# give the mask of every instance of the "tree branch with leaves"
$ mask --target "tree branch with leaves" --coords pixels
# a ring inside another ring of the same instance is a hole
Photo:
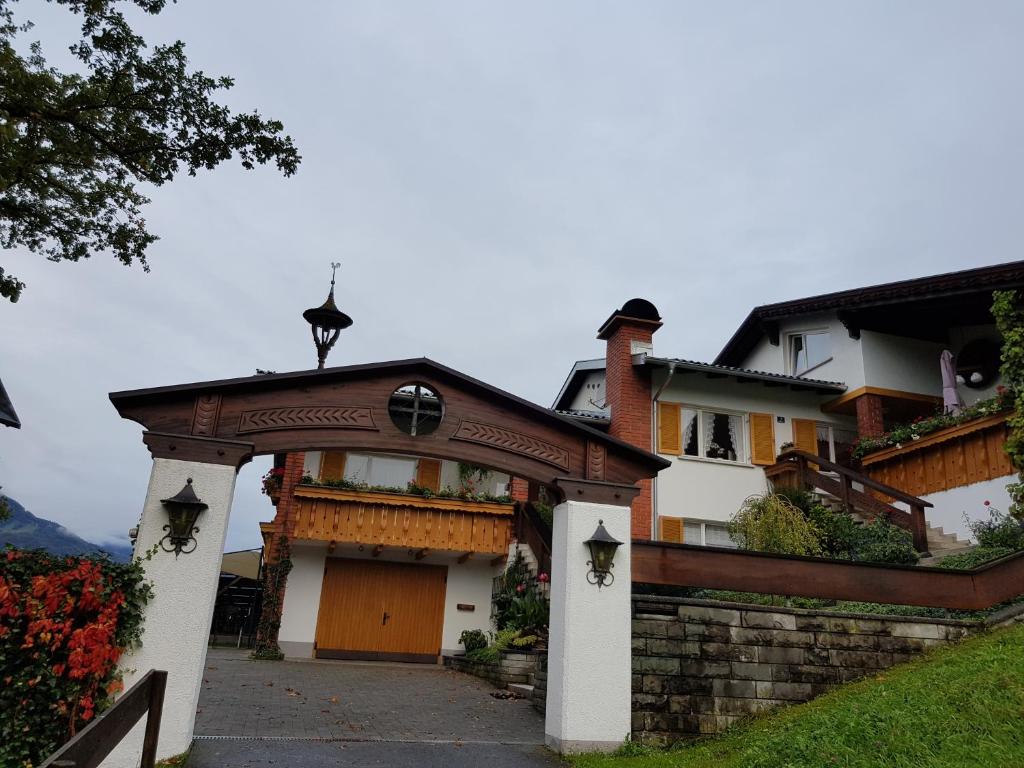
[[[295,173],[301,158],[281,122],[262,118],[258,112],[237,114],[215,101],[217,94],[233,87],[233,79],[189,71],[184,42],[155,46],[150,53],[143,38],[134,32],[119,8],[131,4],[154,16],[164,10],[165,0],[49,0],[81,18],[81,39],[69,48],[81,71],[63,72],[47,63],[39,42],[23,42],[34,26],[16,16],[19,0],[0,0],[0,246],[27,249],[54,261],[78,261],[98,253],[109,253],[126,265],[138,264],[148,271],[147,248],[159,238],[148,227],[141,209],[151,201],[139,190],[140,185],[162,186],[183,171],[192,176],[236,157],[245,169],[273,162],[286,177]],[[25,283],[0,267],[0,297],[17,302]]]

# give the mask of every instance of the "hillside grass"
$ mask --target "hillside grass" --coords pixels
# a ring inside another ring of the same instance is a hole
[[[1024,624],[991,632],[950,647],[940,648],[921,658],[856,683],[849,684],[811,702],[781,710],[739,724],[722,735],[661,752],[629,744],[616,756],[579,755],[571,759],[575,768],[877,768],[947,768],[1024,766]]]

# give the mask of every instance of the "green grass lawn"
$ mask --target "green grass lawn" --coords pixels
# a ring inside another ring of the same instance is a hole
[[[668,751],[654,751],[628,745],[619,756],[578,755],[571,760],[577,768],[762,768],[830,767],[943,768],[1024,766],[1024,624],[964,641],[957,646],[938,649],[924,657],[862,681],[844,686],[814,701],[768,714],[738,725],[725,734]]]

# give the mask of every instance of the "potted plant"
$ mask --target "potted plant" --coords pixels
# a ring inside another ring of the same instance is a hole
[[[283,467],[274,467],[265,474],[262,479],[262,492],[270,497],[271,502],[276,506],[279,502],[282,488],[285,471]]]

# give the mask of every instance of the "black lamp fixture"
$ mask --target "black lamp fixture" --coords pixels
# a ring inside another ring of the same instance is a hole
[[[176,557],[182,553],[190,553],[198,546],[194,534],[200,531],[195,524],[200,513],[209,507],[198,498],[192,486],[192,478],[188,478],[184,487],[174,497],[160,500],[168,512],[169,524],[162,526],[167,533],[159,542],[161,547],[168,552],[174,552]]]
[[[303,314],[304,319],[310,324],[313,338],[318,354],[318,370],[323,369],[327,355],[337,340],[341,330],[348,328],[353,322],[351,318],[337,308],[334,298],[335,273],[340,264],[331,262],[332,274],[331,287],[326,301],[319,307],[307,309]]]
[[[591,538],[585,542],[591,552],[591,559],[588,563],[590,570],[587,575],[588,581],[600,587],[614,583],[614,575],[611,570],[614,566],[613,560],[617,549],[623,542],[619,541],[610,535],[603,524],[603,520],[599,520],[598,526]]]

